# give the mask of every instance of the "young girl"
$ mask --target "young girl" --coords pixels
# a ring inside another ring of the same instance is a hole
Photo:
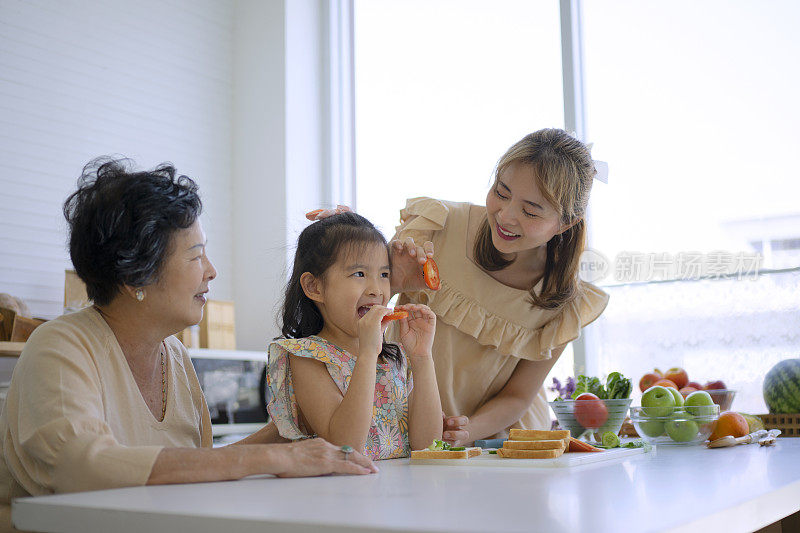
[[[386,324],[381,319],[392,311],[386,307],[390,296],[390,266],[388,245],[382,234],[366,219],[354,213],[340,213],[312,223],[299,236],[292,275],[285,290],[281,329],[284,338],[270,344],[268,382],[272,398],[268,405],[269,413],[283,438],[296,439],[315,434],[337,445],[350,446],[375,460],[409,456],[410,449],[421,449],[442,437],[441,407],[431,353],[436,322],[435,314],[425,305],[411,304],[395,307],[408,313],[407,317],[399,320],[399,345],[382,342]]]

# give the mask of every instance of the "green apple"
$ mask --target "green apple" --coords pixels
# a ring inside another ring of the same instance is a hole
[[[664,423],[657,420],[647,420],[639,423],[639,430],[644,433],[644,436],[652,437],[653,438],[661,436],[665,430]]]
[[[686,398],[684,404],[689,413],[695,416],[712,416],[715,411],[714,402],[708,392],[704,391],[696,391],[689,394]]]
[[[673,409],[676,407],[675,400],[669,389],[661,386],[653,386],[646,390],[643,394],[641,401],[643,408],[643,413],[649,417],[666,417],[672,414]]]
[[[687,442],[692,440],[697,436],[698,430],[698,424],[692,418],[690,414],[683,412],[673,413],[669,420],[664,424],[667,435],[675,442]]]
[[[682,407],[684,404],[684,399],[683,397],[678,390],[674,389],[671,387],[667,387],[667,391],[668,389],[672,394],[675,401],[676,408],[677,407]]]

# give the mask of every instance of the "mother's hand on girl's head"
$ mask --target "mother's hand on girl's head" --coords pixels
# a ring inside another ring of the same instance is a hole
[[[272,450],[283,455],[281,461],[285,467],[279,472],[275,474],[279,477],[305,477],[332,474],[342,474],[359,475],[379,472],[376,466],[367,458],[357,451],[349,452],[347,458],[339,445],[338,447],[320,438],[314,438],[286,444],[273,445]]]
[[[452,445],[457,446],[472,442],[468,428],[469,418],[465,416],[447,416],[442,412],[443,422],[443,435],[442,439]]]
[[[414,242],[413,238],[409,237],[404,240],[394,240],[390,242],[390,253],[392,269],[391,274],[391,281],[392,295],[401,292],[427,289],[422,273],[422,267],[428,259],[434,256],[434,245],[430,240],[420,245]]]

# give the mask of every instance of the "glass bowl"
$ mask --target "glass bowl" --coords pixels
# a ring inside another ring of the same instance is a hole
[[[548,402],[552,409],[561,428],[569,430],[571,436],[577,438],[586,433],[593,435],[595,442],[599,443],[602,435],[609,431],[618,434],[627,414],[632,399],[607,399],[603,400],[588,400],[588,402],[603,402],[608,416],[597,418],[599,427],[591,427],[582,425],[579,419],[585,420],[579,409],[578,418],[576,418],[575,408],[576,400],[563,400]]]
[[[720,389],[705,390],[711,397],[715,404],[720,405],[720,411],[722,412],[730,410],[732,402],[736,394],[736,390]]]
[[[631,420],[639,436],[649,443],[656,445],[696,445],[705,442],[714,429],[720,413],[720,406],[715,404],[710,406],[668,407],[631,407],[630,412]]]

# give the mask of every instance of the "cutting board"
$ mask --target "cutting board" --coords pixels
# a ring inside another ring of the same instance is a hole
[[[489,454],[487,450],[483,451],[482,455],[467,459],[410,459],[410,464],[415,465],[471,466],[494,467],[552,468],[565,467],[571,467],[598,462],[622,459],[645,453],[644,448],[618,448],[595,452],[570,452],[554,459],[504,459],[495,454]]]

